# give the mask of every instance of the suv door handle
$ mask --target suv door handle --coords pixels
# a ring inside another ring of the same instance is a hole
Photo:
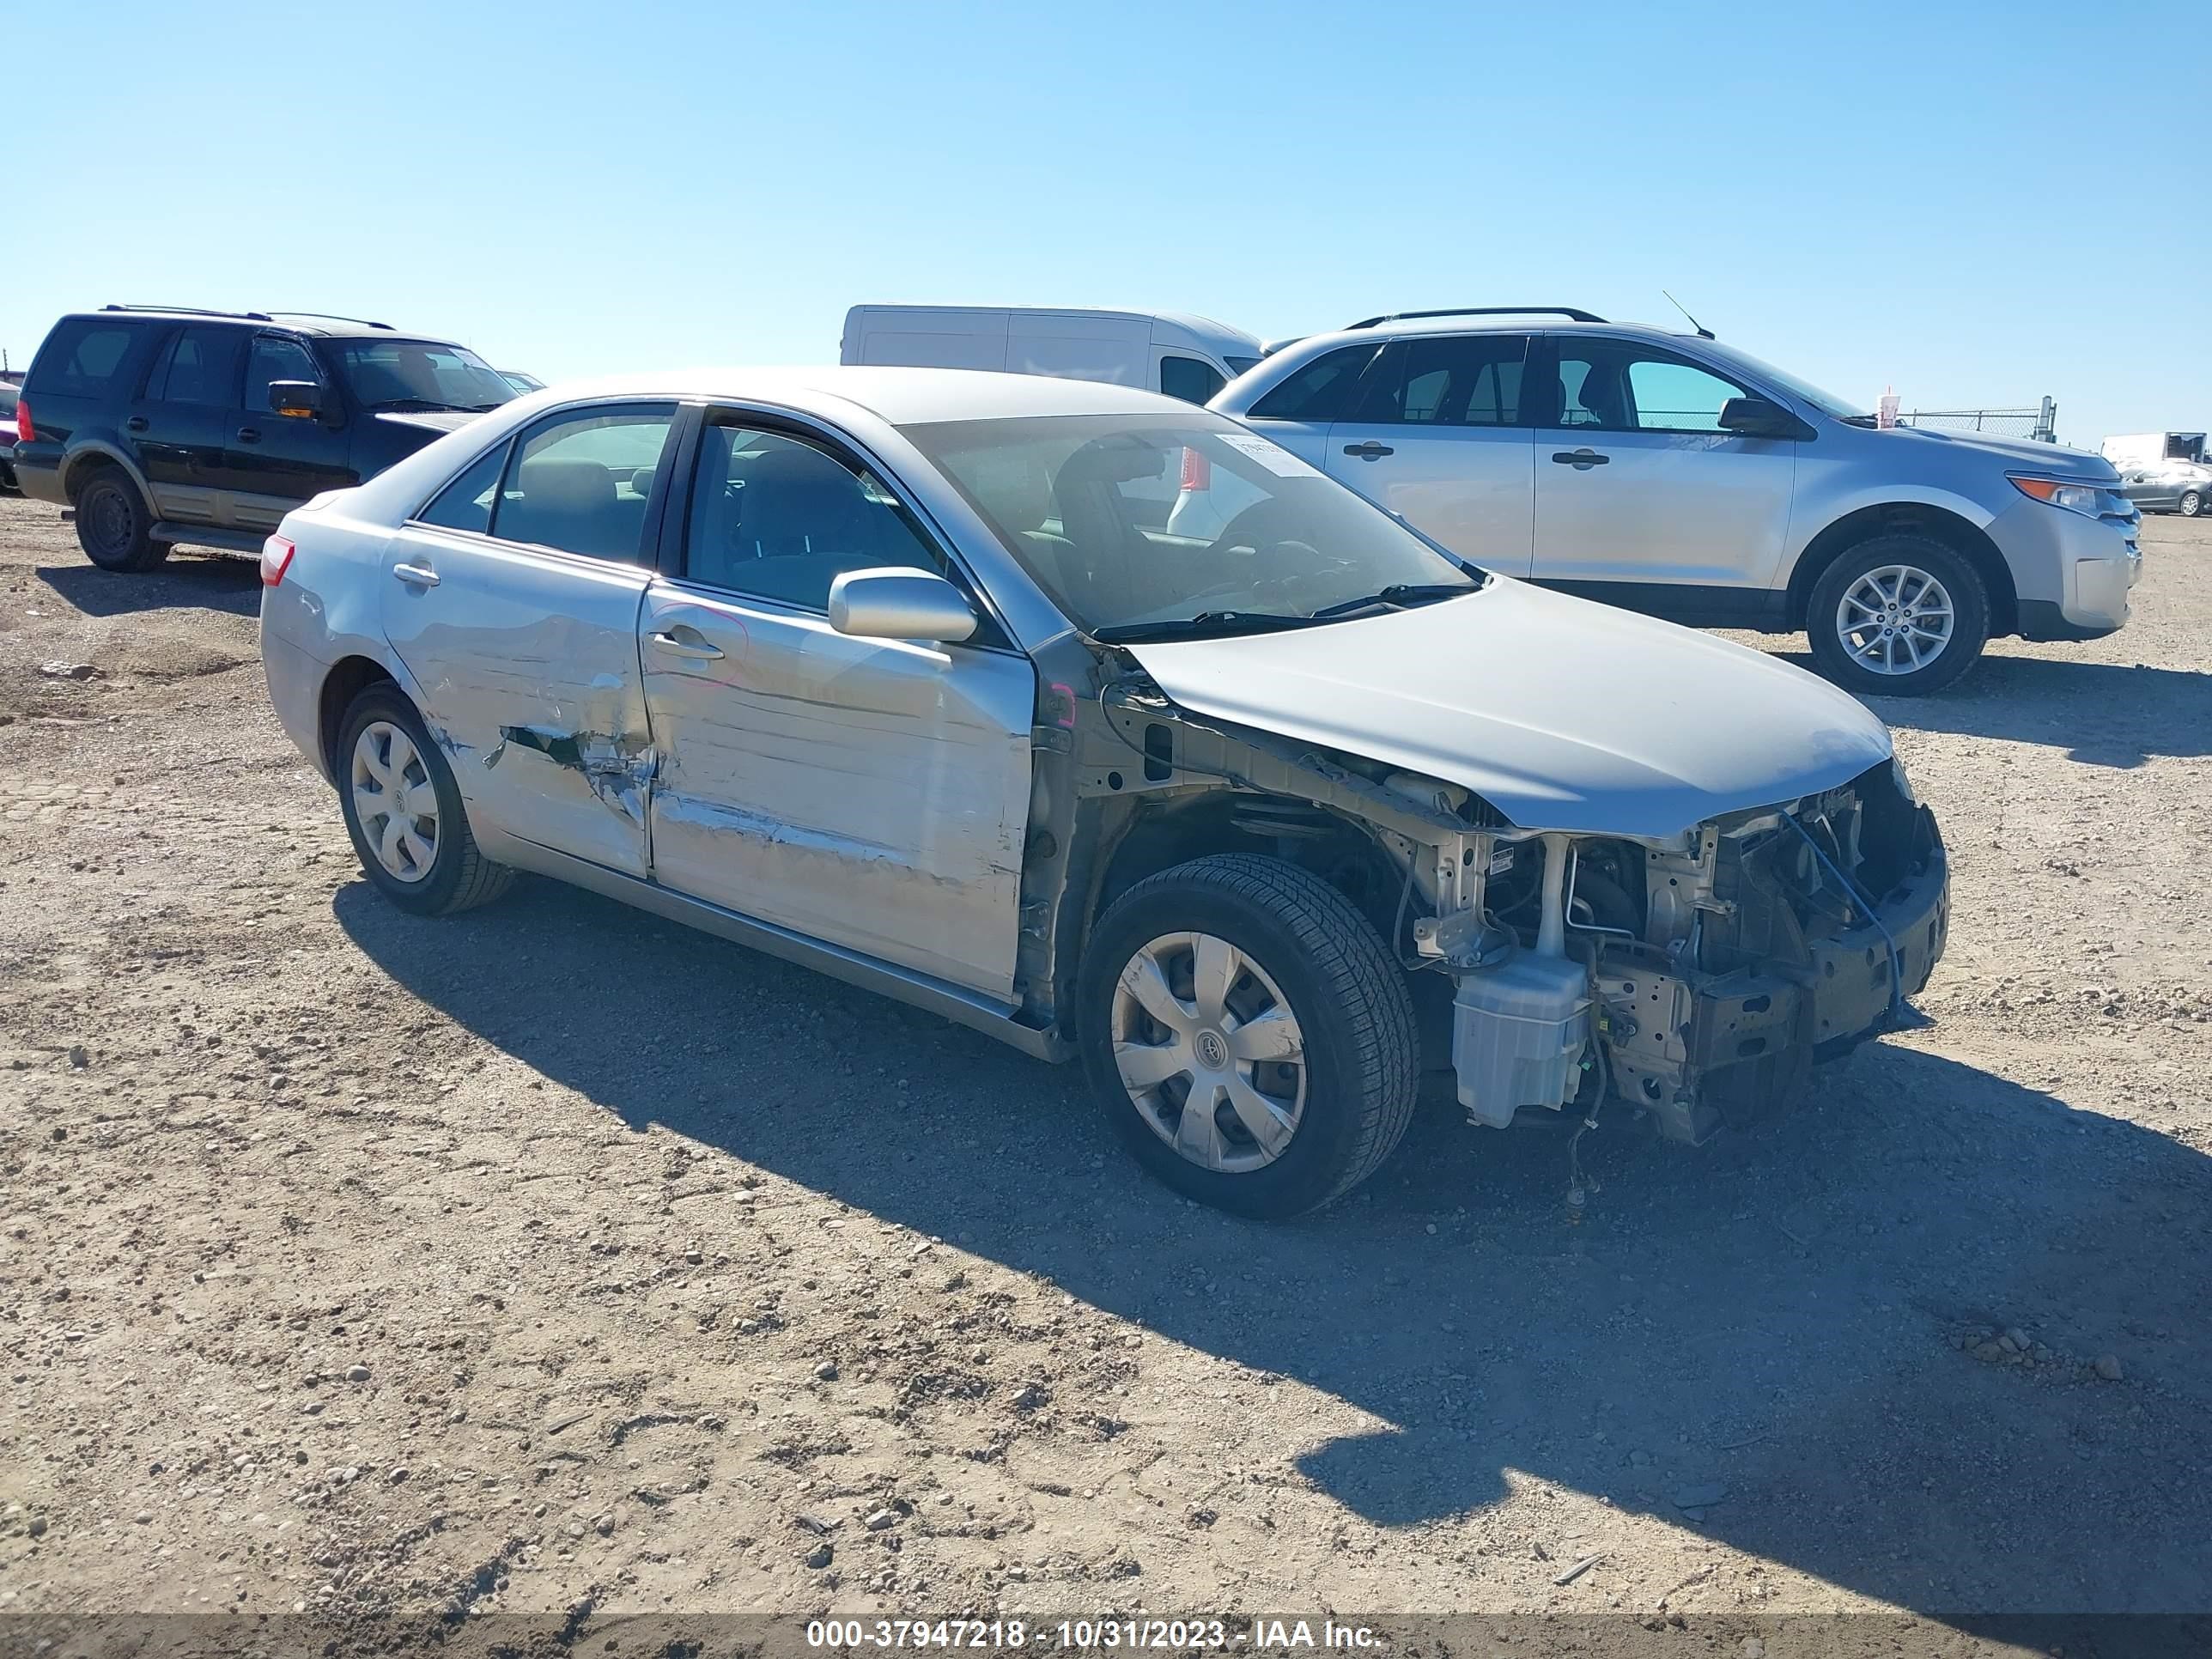
[[[142,416],[134,416],[128,418],[125,423],[127,430],[134,432],[142,432],[147,429],[149,423],[147,418]]]
[[[439,585],[441,579],[434,569],[410,563],[402,562],[392,567],[392,576],[404,583],[428,588]]]
[[[1394,448],[1374,441],[1368,441],[1359,444],[1344,446],[1344,454],[1370,461],[1395,453]]]
[[[1570,465],[1579,470],[1586,470],[1591,466],[1608,464],[1610,457],[1584,447],[1571,452],[1556,452],[1551,458],[1554,463]]]
[[[240,428],[235,436],[241,441],[247,443],[258,443],[262,434],[258,428],[249,426]]]
[[[656,647],[667,653],[695,660],[710,660],[721,659],[725,654],[723,651],[702,639],[696,641],[684,640],[665,631],[656,631],[649,635],[650,641]]]

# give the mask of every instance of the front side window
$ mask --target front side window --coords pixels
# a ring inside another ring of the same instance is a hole
[[[137,330],[130,324],[108,325],[86,320],[60,324],[40,354],[31,376],[34,397],[39,390],[69,396],[100,396],[118,370],[128,353]]]
[[[684,573],[690,581],[811,611],[826,611],[830,586],[844,572],[882,567],[908,567],[945,573],[944,565],[890,489],[864,470],[857,471],[826,450],[794,437],[733,425],[714,425],[703,432],[686,529]]]
[[[1455,426],[1510,426],[1518,423],[1522,368],[1527,350],[1526,337],[1481,335],[1465,337],[1419,337],[1390,345],[1370,384],[1355,418],[1363,423]]]
[[[641,563],[647,510],[676,412],[673,404],[582,410],[544,422],[515,446],[495,508],[489,533],[505,540],[532,544],[583,556],[629,563]]]
[[[1195,628],[1234,632],[1310,623],[1325,616],[1470,593],[1483,579],[1364,499],[1279,447],[1236,423],[1194,410],[1188,416],[1072,416],[921,423],[901,428],[988,523],[1006,548],[1068,617],[1087,630],[1129,629],[1167,635]],[[1199,537],[1157,526],[1156,501],[1179,479],[1203,476],[1211,489],[1241,502],[1215,534]]]
[[[1212,366],[1199,359],[1176,356],[1164,356],[1160,364],[1160,391],[1165,395],[1196,404],[1204,404],[1226,384],[1224,376]]]
[[[511,400],[517,393],[508,380],[465,348],[444,343],[372,337],[334,340],[330,345],[356,399],[370,410],[488,410]]]
[[[289,337],[264,335],[256,337],[247,361],[244,408],[255,414],[270,410],[270,388],[275,383],[289,381],[320,383],[321,375],[314,357],[300,341]]]
[[[1327,423],[1344,417],[1362,373],[1376,354],[1376,346],[1364,343],[1328,353],[1298,368],[1255,403],[1249,412],[1252,418],[1291,420],[1314,423]]]
[[[187,327],[173,336],[166,346],[149,380],[146,395],[150,401],[197,404],[222,404],[228,402],[225,368],[232,361],[229,338],[218,330]]]
[[[1561,338],[1558,349],[1558,427],[1624,431],[1664,431],[1720,434],[1719,411],[1729,398],[1747,395],[1744,388],[1698,366],[1661,352],[1613,342]]]

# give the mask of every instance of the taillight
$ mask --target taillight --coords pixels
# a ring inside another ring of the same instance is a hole
[[[35,432],[33,423],[30,404],[19,398],[16,410],[16,422],[19,442],[27,444],[35,441]]]
[[[296,551],[295,543],[279,535],[270,535],[264,542],[260,558],[260,579],[265,586],[274,587],[281,583]]]
[[[1211,462],[1209,458],[1194,447],[1186,447],[1182,449],[1180,488],[1184,492],[1204,491],[1211,489]]]

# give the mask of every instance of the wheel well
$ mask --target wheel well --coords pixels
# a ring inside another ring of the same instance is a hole
[[[64,495],[73,506],[82,491],[94,477],[103,469],[113,469],[137,489],[137,483],[127,468],[111,455],[99,451],[90,451],[82,454],[70,462],[64,477]]]
[[[1993,638],[2014,634],[2018,629],[2017,597],[2009,567],[1989,535],[1967,520],[1946,509],[1923,503],[1894,502],[1863,508],[1838,520],[1815,536],[1793,571],[1788,591],[1789,623],[1794,629],[1806,626],[1810,592],[1832,562],[1851,547],[1875,536],[1889,533],[1917,533],[1942,542],[1965,558],[1982,578],[1990,602],[1990,630]]]
[[[341,722],[354,699],[367,687],[380,681],[396,684],[392,675],[380,665],[368,658],[352,655],[335,665],[323,682],[319,710],[319,738],[327,771],[335,778],[339,771],[336,750]]]
[[[1235,853],[1274,857],[1307,870],[1343,894],[1388,939],[1394,925],[1403,874],[1373,840],[1344,820],[1300,801],[1237,791],[1217,790],[1158,804],[1141,812],[1117,842],[1099,880],[1085,932],[1122,892],[1162,870],[1212,854]]]

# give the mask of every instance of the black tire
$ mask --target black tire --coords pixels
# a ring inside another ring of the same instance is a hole
[[[332,759],[344,822],[365,876],[396,906],[422,915],[447,915],[488,903],[507,891],[514,872],[483,856],[474,840],[452,771],[410,700],[389,682],[379,682],[360,691],[344,714]],[[426,780],[435,791],[438,810],[434,854],[419,879],[404,879],[387,870],[376,854],[360,817],[354,784],[355,757],[362,731],[380,720],[400,729],[412,744]]]
[[[1903,532],[1878,535],[1843,550],[1815,581],[1808,602],[1807,629],[1814,664],[1823,675],[1854,694],[1898,696],[1925,696],[1953,684],[1978,662],[1990,635],[1989,599],[1982,578],[1966,558],[1947,544],[1923,536]],[[1952,632],[1940,651],[1922,667],[1886,674],[1856,661],[1839,628],[1838,611],[1844,597],[1863,577],[1889,566],[1905,566],[1935,577],[1951,598]]]
[[[2192,489],[2183,493],[2179,501],[2179,511],[2182,516],[2192,518],[2198,516],[2203,510],[2204,500],[2201,491]]]
[[[1314,1211],[1341,1196],[1370,1175],[1397,1145],[1410,1121],[1419,1078],[1413,1006],[1404,975],[1371,924],[1340,893],[1295,866],[1255,855],[1214,855],[1175,866],[1134,885],[1111,906],[1093,929],[1079,987],[1080,1045],[1094,1096],[1137,1159],[1168,1186],[1194,1200],[1243,1216],[1279,1220]],[[1259,966],[1280,991],[1304,1035],[1304,1100],[1291,1138],[1271,1163],[1240,1173],[1207,1168],[1184,1158],[1147,1124],[1116,1068],[1113,1022],[1115,991],[1125,969],[1149,945],[1169,933],[1204,933],[1226,941]]]
[[[90,561],[100,568],[119,573],[143,572],[155,568],[169,556],[173,544],[153,539],[149,533],[155,518],[133,482],[119,467],[102,465],[79,489],[75,499],[75,525],[80,544]]]

